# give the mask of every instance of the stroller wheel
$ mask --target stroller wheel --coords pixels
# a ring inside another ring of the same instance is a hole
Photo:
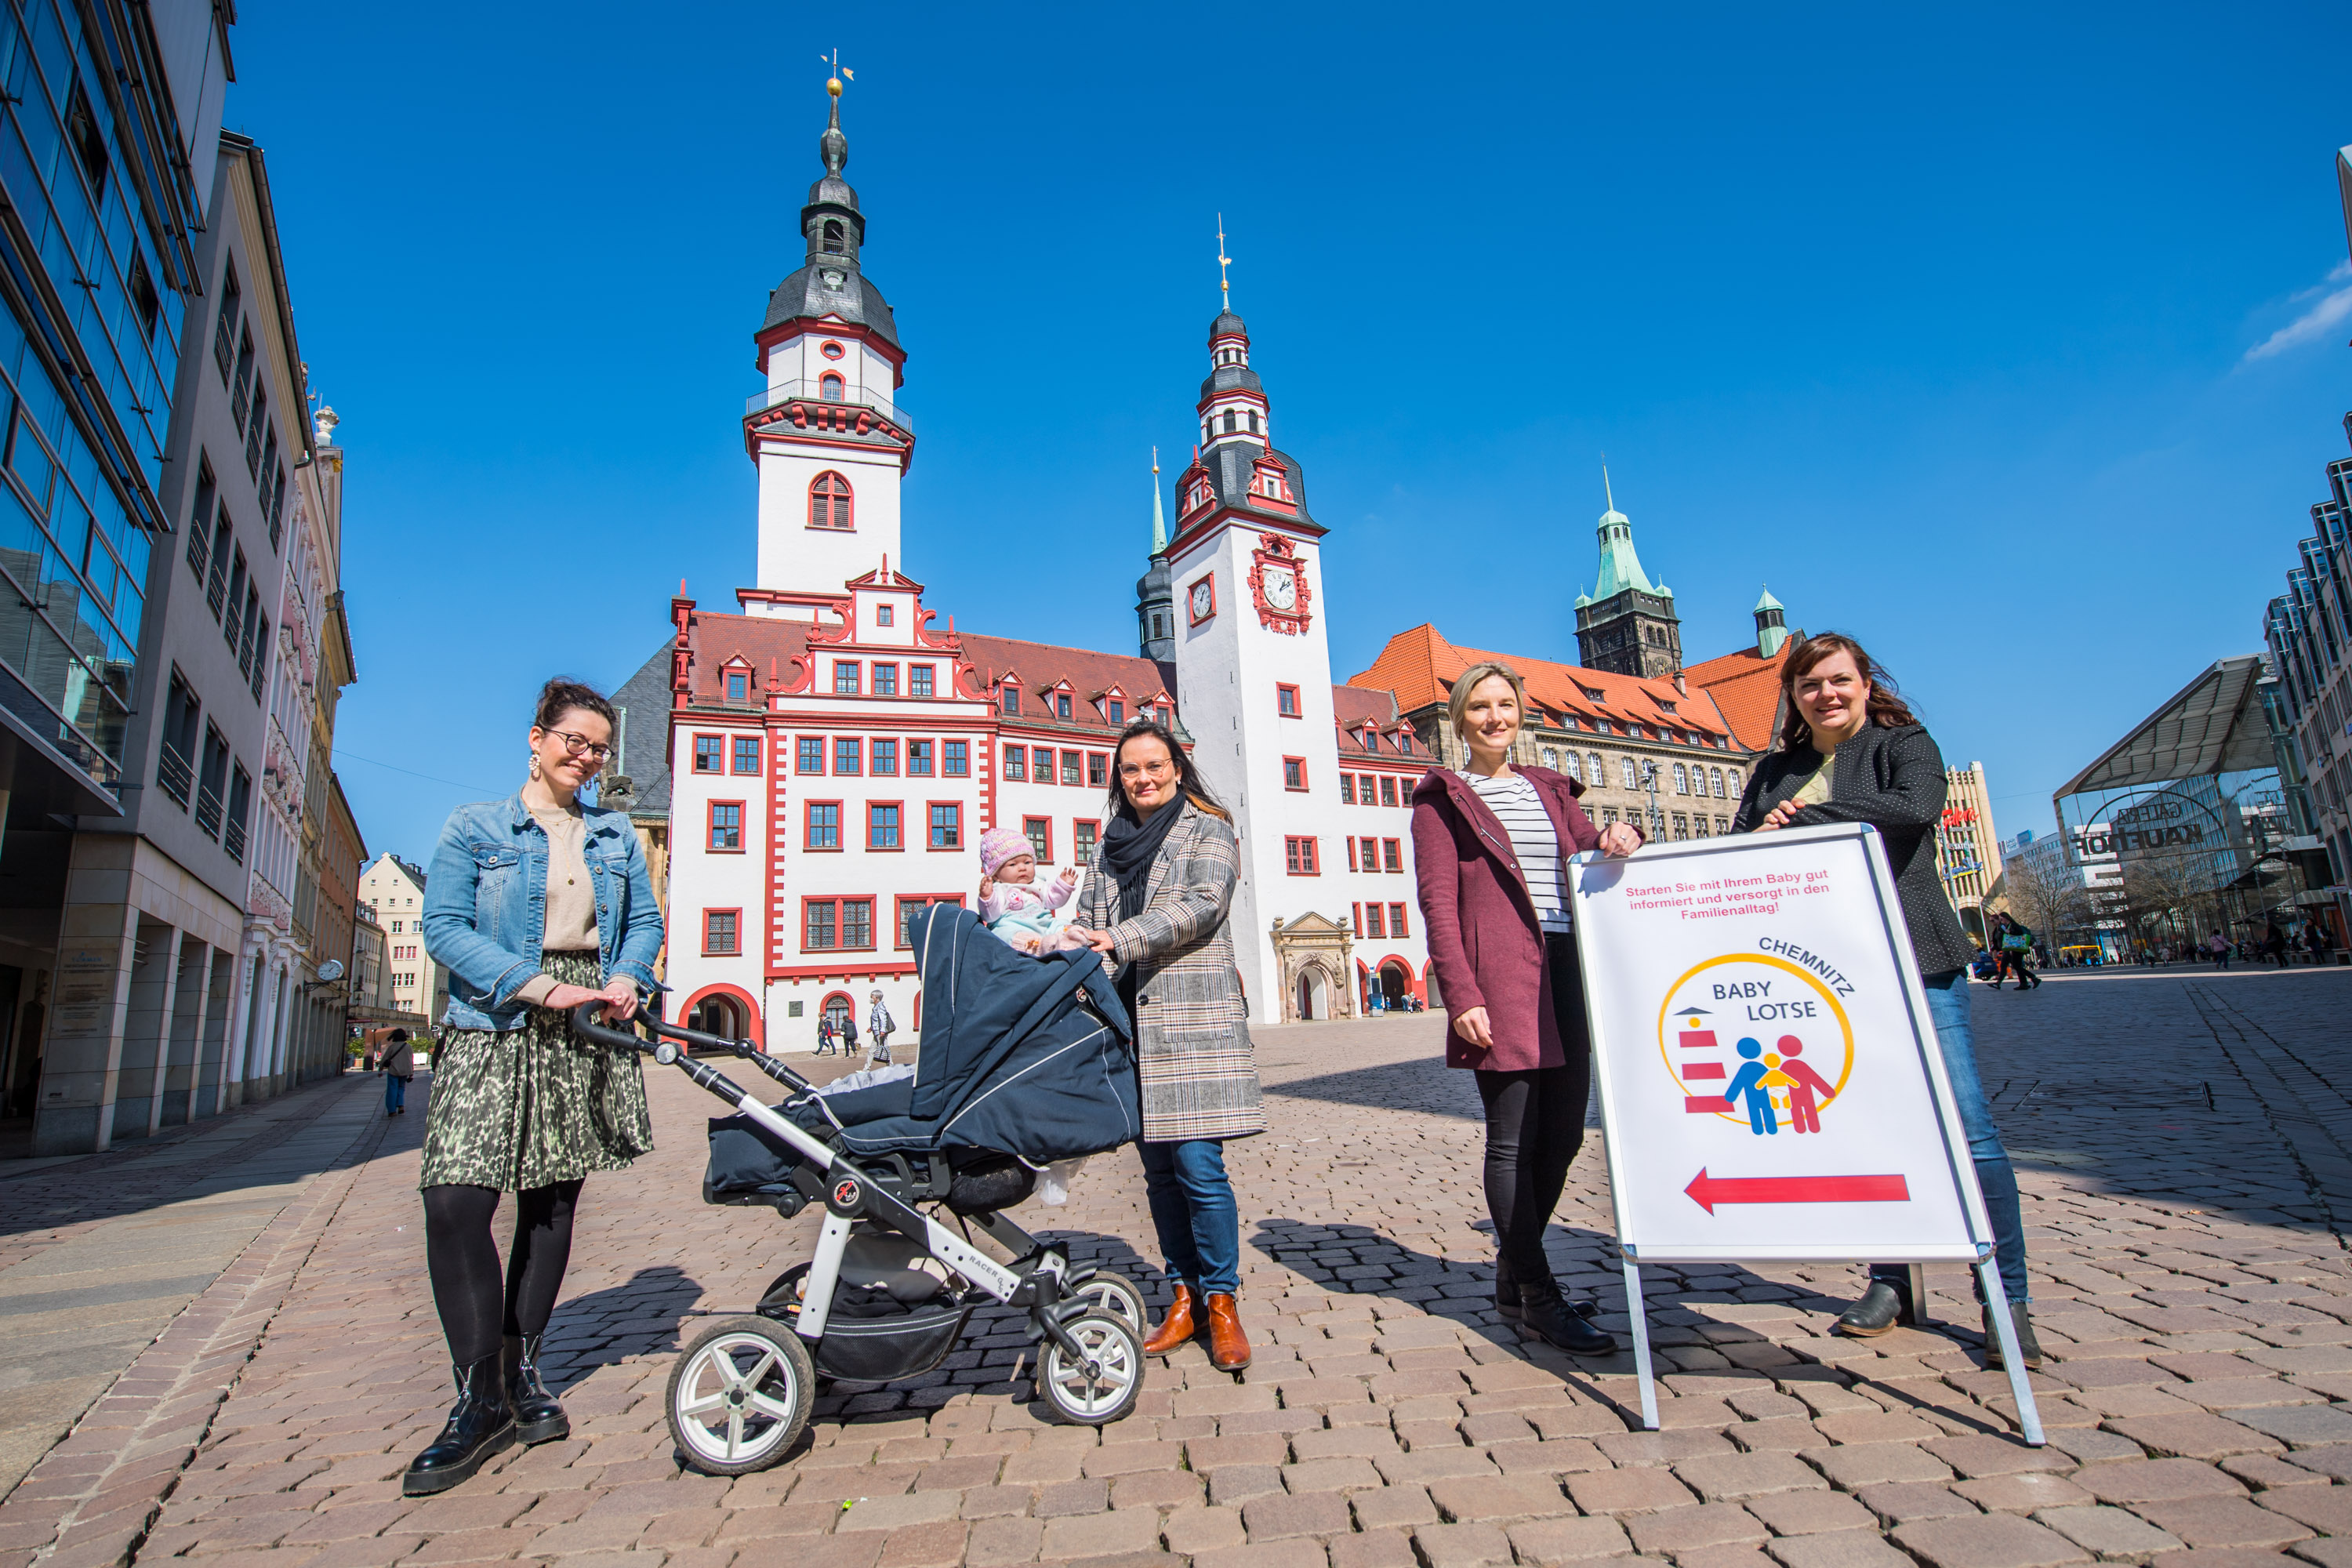
[[[1147,1309],[1140,1290],[1122,1275],[1105,1270],[1092,1276],[1072,1292],[1073,1296],[1090,1300],[1090,1309],[1124,1321],[1139,1341],[1145,1336],[1147,1325]]]
[[[1120,1419],[1134,1407],[1144,1379],[1144,1365],[1139,1337],[1121,1318],[1091,1310],[1065,1325],[1085,1358],[1073,1359],[1050,1338],[1042,1342],[1037,1384],[1057,1416],[1068,1423],[1098,1426]]]
[[[814,1398],[814,1372],[809,1353],[798,1335],[764,1319],[745,1317],[719,1321],[694,1337],[682,1351],[667,1383],[667,1413],[675,1445],[692,1465],[706,1473],[734,1476],[762,1469],[781,1458],[804,1429]]]

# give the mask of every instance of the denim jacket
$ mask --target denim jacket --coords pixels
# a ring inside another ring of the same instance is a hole
[[[450,971],[450,1002],[445,1022],[454,1027],[509,1032],[524,1026],[529,1007],[517,994],[542,970],[549,838],[518,794],[503,799],[457,807],[446,824],[427,875],[423,923],[426,952]],[[646,992],[658,989],[651,969],[664,940],[664,916],[654,896],[640,844],[625,813],[584,806],[584,858],[594,889],[603,978],[627,977]]]

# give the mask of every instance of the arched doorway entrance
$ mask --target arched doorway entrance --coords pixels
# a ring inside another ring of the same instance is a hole
[[[832,1026],[836,1036],[851,1026],[854,1018],[854,1009],[849,997],[844,993],[835,993],[826,997],[822,1005],[822,1015]]]
[[[1412,989],[1411,972],[1401,961],[1391,959],[1383,963],[1378,972],[1378,985],[1387,1008],[1394,1011]]]
[[[1310,965],[1297,974],[1296,998],[1298,1018],[1303,1021],[1328,1019],[1333,1015],[1329,976],[1321,967]]]
[[[686,1027],[731,1041],[748,1040],[751,1035],[746,1011],[739,999],[721,994],[712,994],[697,1003],[688,1017]]]

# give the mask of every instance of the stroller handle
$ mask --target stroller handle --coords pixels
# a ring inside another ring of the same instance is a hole
[[[634,1021],[656,1037],[670,1039],[686,1047],[724,1051],[753,1064],[771,1078],[796,1092],[806,1092],[814,1086],[784,1064],[760,1052],[748,1042],[731,1040],[671,1024],[641,1011]],[[629,1028],[616,1028],[597,1020],[602,1003],[583,1003],[571,1011],[571,1026],[577,1036],[615,1049],[635,1049],[650,1054],[656,1048],[655,1043]]]

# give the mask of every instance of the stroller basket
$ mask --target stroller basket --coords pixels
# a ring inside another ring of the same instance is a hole
[[[746,1114],[709,1121],[709,1155],[702,1185],[706,1204],[743,1206],[771,1205],[785,1218],[798,1213],[805,1201],[793,1176],[803,1162],[794,1150]],[[899,1196],[912,1202],[941,1202],[952,1212],[968,1216],[1013,1207],[1031,1196],[1037,1174],[1012,1155],[988,1150],[951,1149],[940,1156],[888,1162],[905,1169]],[[801,1121],[790,1109],[779,1108],[778,1113]],[[810,1131],[822,1137],[822,1123]]]

